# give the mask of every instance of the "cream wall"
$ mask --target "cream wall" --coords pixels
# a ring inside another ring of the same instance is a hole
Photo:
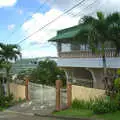
[[[105,90],[90,88],[80,86],[72,85],[72,100],[76,99],[80,100],[84,100],[95,99],[93,98],[103,96],[104,98],[105,94]]]
[[[11,83],[10,86],[10,91],[13,95],[15,99],[20,99],[18,98],[25,99],[25,86],[24,85],[14,84],[16,83]]]

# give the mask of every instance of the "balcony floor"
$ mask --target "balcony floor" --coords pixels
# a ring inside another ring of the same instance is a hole
[[[102,58],[59,58],[57,62],[58,66],[61,67],[80,67],[95,68],[103,68],[103,65]],[[112,57],[114,58],[106,58],[107,68],[120,68],[120,57],[115,57],[117,58]]]

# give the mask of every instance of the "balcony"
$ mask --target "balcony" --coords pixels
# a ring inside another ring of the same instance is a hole
[[[102,56],[102,54],[100,53],[93,53],[90,51],[83,51],[77,50],[77,51],[63,52],[59,52],[59,57],[62,58],[101,58]],[[112,49],[106,49],[105,52],[105,56],[108,57],[115,57],[115,53],[115,49],[111,48]],[[119,53],[116,57],[120,57],[120,53]]]

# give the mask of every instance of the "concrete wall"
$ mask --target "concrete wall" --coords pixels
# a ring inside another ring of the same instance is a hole
[[[94,88],[100,89],[104,89],[104,85],[103,81],[102,81],[104,77],[103,71],[104,70],[99,68],[99,69],[94,68],[90,69],[92,70],[93,74]]]
[[[25,86],[24,85],[14,84],[16,83],[11,83],[10,86],[10,91],[13,95],[16,100],[20,98],[23,99],[25,99]]]
[[[89,88],[80,86],[72,85],[72,100],[76,99],[75,98],[79,100],[89,100],[90,98],[93,99],[96,97],[105,96],[105,91],[100,89]]]

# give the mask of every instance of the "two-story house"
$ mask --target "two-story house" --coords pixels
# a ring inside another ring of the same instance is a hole
[[[51,42],[56,42],[57,46],[58,55],[59,57],[57,62],[59,67],[63,68],[66,72],[69,80],[72,80],[73,83],[76,83],[81,85],[90,87],[103,89],[104,88],[103,79],[103,64],[102,60],[101,53],[97,54],[93,54],[89,48],[89,46],[88,45],[76,43],[72,42],[73,41],[75,40],[75,36],[79,33],[82,26],[78,25],[80,26],[75,26],[65,29],[58,31],[56,36],[49,40]],[[105,52],[107,67],[110,71],[111,70],[115,68],[120,68],[120,55],[117,56],[119,57],[114,57],[115,51],[115,49],[113,48],[107,47],[109,48],[106,48]]]

